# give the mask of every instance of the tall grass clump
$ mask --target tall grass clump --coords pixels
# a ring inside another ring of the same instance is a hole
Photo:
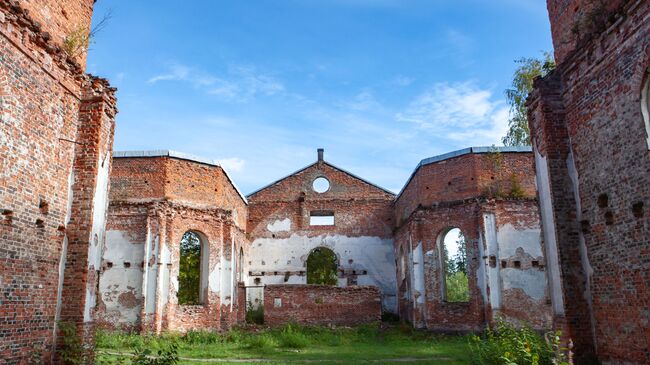
[[[559,333],[550,333],[543,337],[527,326],[518,328],[502,319],[498,319],[494,329],[487,328],[481,336],[471,336],[469,345],[472,353],[472,363],[476,365],[567,365],[563,350],[560,346],[560,338]]]
[[[301,349],[307,347],[310,341],[303,331],[301,331],[301,328],[295,325],[288,323],[282,330],[278,335],[279,346],[283,348]]]
[[[208,331],[189,331],[181,338],[184,343],[192,345],[198,344],[199,345],[205,345],[221,343],[223,338],[217,333]]]
[[[268,351],[273,349],[277,346],[277,342],[271,335],[267,333],[262,333],[264,334],[255,335],[248,337],[246,341],[244,341],[245,346],[244,347],[248,349],[255,350],[263,352]]]

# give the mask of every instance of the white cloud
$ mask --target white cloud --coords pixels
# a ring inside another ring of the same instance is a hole
[[[162,74],[151,77],[147,82],[152,84],[160,82],[185,82],[189,83],[195,87],[205,90],[205,92],[226,101],[245,102],[250,100],[260,95],[267,96],[271,96],[285,91],[284,85],[278,80],[271,76],[258,72],[252,67],[246,67],[242,66],[232,67],[223,75],[218,77],[181,64],[175,64],[170,67],[167,73]]]
[[[245,160],[235,157],[230,158],[220,159],[219,158],[218,162],[226,171],[231,172],[240,172],[244,169],[245,161]]]
[[[500,137],[507,131],[508,109],[503,100],[494,100],[492,91],[488,89],[482,89],[470,82],[453,84],[439,83],[417,97],[408,106],[405,111],[396,115],[397,121],[415,123],[419,128],[452,140],[483,144],[498,143]]]

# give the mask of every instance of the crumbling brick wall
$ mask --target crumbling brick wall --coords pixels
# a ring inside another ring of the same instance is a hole
[[[393,226],[392,211],[393,194],[332,165],[320,158],[317,162],[250,195],[249,217],[247,232],[252,238],[252,251],[246,260],[250,275],[247,282],[247,286],[259,286],[265,284],[306,284],[306,263],[311,251],[318,247],[328,247],[338,256],[338,285],[374,285],[380,288],[383,298],[384,310],[395,311],[395,266],[392,246],[392,230]],[[334,225],[310,225],[311,212],[329,212],[333,215]],[[328,178],[330,185],[329,190],[320,194],[313,189],[312,184],[319,177]],[[248,301],[257,306],[263,300],[261,290],[250,289]]]
[[[541,329],[550,328],[550,315],[543,250],[540,233],[538,208],[534,196],[534,176],[532,172],[532,153],[524,148],[494,150],[471,148],[423,160],[395,202],[395,220],[399,222],[395,234],[395,247],[399,293],[400,315],[418,327],[441,331],[471,331],[481,329],[498,314],[513,320],[521,320]],[[450,228],[458,228],[465,235],[470,299],[466,302],[447,302],[444,296],[444,279],[441,252],[442,240]],[[519,190],[512,196],[513,185]]]
[[[648,137],[641,106],[641,94],[650,63],[650,4],[646,1],[623,0],[599,2],[548,0],[548,6],[557,63],[557,69],[545,78],[537,81],[528,103],[531,132],[536,159],[536,165],[545,239],[549,253],[549,268],[553,274],[550,282],[556,326],[563,329],[573,343],[576,361],[587,363],[597,357],[604,363],[621,363],[640,364],[650,362],[648,329],[650,321],[646,308],[650,297],[649,283],[648,219],[646,206],[650,195]]]
[[[229,328],[237,322],[240,309],[238,300],[239,282],[243,280],[242,252],[249,252],[249,245],[244,230],[247,214],[246,201],[238,192],[221,167],[212,162],[171,151],[156,151],[151,153],[116,153],[111,180],[111,202],[109,212],[106,250],[103,257],[100,287],[102,294],[99,317],[106,326],[138,329],[158,333],[164,330],[185,331],[192,329],[219,330]],[[202,254],[208,255],[206,268],[201,273],[203,300],[200,305],[179,305],[177,298],[180,251],[179,245],[182,237],[188,230],[198,234],[202,242]]]
[[[115,91],[106,81],[84,74],[84,68],[62,50],[61,40],[53,38],[49,24],[40,19],[28,2],[2,1],[0,5],[0,206],[2,220],[0,224],[0,288],[4,298],[0,307],[0,358],[11,363],[32,360],[52,362],[56,339],[55,322],[59,320],[74,324],[86,343],[92,343],[93,307],[98,268],[97,253],[103,243],[107,185],[116,109]],[[81,24],[89,24],[93,5],[87,1],[68,1],[71,9],[86,9],[73,17]],[[59,25],[69,24],[61,19]]]
[[[340,287],[323,285],[277,285],[267,285],[264,290],[264,325],[276,326],[288,323],[297,323],[307,325],[341,325],[346,326],[372,322],[377,322],[381,320],[381,292],[377,287],[359,286]]]

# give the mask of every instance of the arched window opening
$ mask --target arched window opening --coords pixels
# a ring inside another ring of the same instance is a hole
[[[443,282],[444,292],[443,290],[444,299],[448,302],[465,302],[469,301],[469,286],[467,266],[466,240],[464,234],[457,228],[452,228],[445,232],[440,239]]]
[[[333,251],[324,247],[318,247],[311,252],[307,261],[307,284],[336,285],[338,282],[338,277],[337,273],[338,269],[338,259]]]
[[[641,106],[642,114],[646,131],[647,145],[650,150],[650,67],[646,71],[645,79],[642,86],[641,95]]]
[[[203,272],[207,262],[207,256],[203,249],[204,243],[198,233],[191,231],[187,231],[182,237],[180,244],[180,252],[178,282],[179,286],[177,294],[178,303],[181,305],[194,305],[203,303],[203,286],[206,286],[204,282],[206,278]]]

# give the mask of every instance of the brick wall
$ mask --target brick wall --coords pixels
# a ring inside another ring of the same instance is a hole
[[[69,58],[48,33],[23,6],[30,6],[24,2],[4,1],[0,4],[0,207],[2,218],[0,226],[0,289],[4,296],[0,308],[0,358],[11,363],[37,358],[46,363],[52,361],[55,342],[55,319],[73,322],[80,333],[92,329],[92,312],[87,304],[91,304],[96,283],[94,254],[103,241],[106,187],[103,182],[110,169],[110,152],[112,148],[115,108],[114,90],[103,80],[84,75],[82,67]],[[83,8],[82,2],[69,1],[71,8]],[[86,336],[89,343],[93,336]],[[89,22],[90,12],[85,16]]]
[[[249,196],[249,218],[247,231],[252,239],[253,250],[246,259],[249,275],[246,285],[250,286],[267,284],[306,283],[306,262],[311,251],[318,247],[329,247],[337,255],[339,271],[339,285],[375,285],[382,291],[384,310],[395,311],[395,277],[392,238],[392,206],[394,195],[326,162],[321,160]],[[310,225],[310,212],[331,212],[334,216],[334,224],[327,226]],[[320,194],[313,189],[312,184],[317,177],[326,177],[330,183],[330,189]],[[254,303],[262,298],[248,297]]]
[[[266,325],[277,326],[292,322],[307,325],[354,325],[364,323],[381,321],[381,300],[380,291],[377,287],[354,286],[343,288],[321,285],[267,285],[264,290],[264,320]]]
[[[475,331],[492,322],[496,314],[515,320],[522,320],[539,329],[551,327],[551,311],[546,284],[545,256],[540,235],[539,214],[535,194],[532,153],[524,151],[492,153],[476,152],[472,149],[461,155],[452,152],[448,158],[435,158],[424,160],[395,202],[395,219],[398,223],[395,233],[399,314],[417,327],[440,331]],[[458,228],[465,235],[470,301],[461,303],[447,301],[444,296],[443,268],[440,253],[443,237],[452,228]],[[517,198],[494,198],[489,195],[509,196],[514,175],[519,183],[524,196]]]
[[[240,307],[238,298],[240,289],[236,283],[243,279],[243,254],[249,253],[250,247],[243,228],[246,222],[247,206],[220,166],[210,163],[176,157],[172,152],[126,157],[123,152],[113,159],[115,167],[111,176],[111,201],[108,222],[108,239],[103,258],[100,286],[102,299],[98,316],[106,326],[132,328],[159,333],[164,330],[185,331],[193,329],[215,330],[228,329],[238,322]],[[177,298],[181,238],[188,230],[200,235],[202,243],[202,255],[207,255],[207,263],[201,273],[203,300],[200,305],[179,305]],[[145,290],[133,290],[133,286],[139,284]],[[128,262],[128,269],[122,262]]]
[[[648,204],[650,172],[648,168],[650,159],[640,102],[641,89],[650,61],[650,49],[647,41],[650,37],[650,4],[646,1],[619,1],[603,2],[604,7],[592,2],[592,18],[605,20],[588,23],[579,40],[571,44],[575,51],[569,52],[562,47],[563,37],[582,17],[569,15],[587,7],[584,1],[549,1],[549,10],[559,64],[554,73],[536,82],[536,90],[529,100],[529,118],[536,154],[536,167],[540,181],[549,186],[544,195],[540,188],[540,202],[549,206],[543,221],[546,241],[556,240],[558,280],[550,284],[560,288],[562,295],[556,299],[562,306],[555,308],[558,326],[566,326],[567,332],[574,343],[577,362],[588,361],[595,355],[604,363],[646,363],[650,361],[647,304],[650,297],[648,270],[648,215],[643,206]]]
[[[395,204],[395,219],[398,225],[406,219],[420,205],[430,205],[436,202],[459,200],[482,196],[508,195],[511,190],[513,179],[518,183],[526,196],[532,197],[536,194],[534,177],[533,158],[532,153],[520,152],[501,152],[497,154],[491,153],[469,153],[420,166],[399,195]]]

